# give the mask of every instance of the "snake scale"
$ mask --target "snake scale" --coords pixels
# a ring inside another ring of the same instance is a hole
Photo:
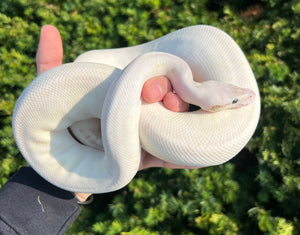
[[[246,57],[234,40],[224,32],[212,26],[197,25],[178,30],[150,42],[132,47],[89,51],[81,55],[73,62],[56,67],[41,74],[31,82],[18,99],[13,114],[13,129],[16,142],[22,154],[31,166],[48,181],[64,189],[76,192],[100,193],[116,190],[128,184],[137,172],[141,158],[141,147],[158,158],[172,163],[189,166],[203,167],[221,164],[231,159],[248,143],[256,128],[260,113],[260,101],[257,83]],[[168,76],[176,92],[187,102],[201,107],[198,111],[177,113],[166,109],[161,103],[145,104],[141,99],[141,91],[144,83],[147,79],[161,75]]]

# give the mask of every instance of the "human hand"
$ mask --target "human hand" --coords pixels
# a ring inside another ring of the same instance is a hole
[[[38,75],[46,71],[47,70],[62,64],[63,52],[62,41],[60,35],[58,31],[55,27],[50,25],[47,25],[42,28],[41,33],[40,40],[36,57],[37,71]],[[183,101],[180,97],[172,92],[172,87],[170,81],[165,77],[161,76],[159,77],[151,78],[145,83],[142,92],[142,97],[146,102],[151,103],[162,101],[165,107],[173,111],[178,112],[188,111],[188,104]],[[193,168],[169,163],[157,158],[143,150],[142,151],[142,157],[139,169],[140,170],[152,167],[180,168]],[[77,198],[83,201],[87,199],[90,194],[76,193]]]

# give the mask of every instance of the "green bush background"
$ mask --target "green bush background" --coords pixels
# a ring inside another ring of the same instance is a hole
[[[224,165],[197,170],[148,169],[140,172],[128,186],[116,192],[97,195],[93,204],[85,208],[78,219],[69,229],[68,234],[272,234],[277,235],[300,234],[300,94],[300,56],[300,1],[268,0],[255,1],[237,0],[186,0],[139,0],[135,1],[115,0],[36,0],[1,0],[0,6],[0,185],[4,184],[11,175],[21,166],[25,164],[17,149],[12,135],[11,120],[12,111],[16,100],[22,91],[36,75],[35,56],[41,26],[51,24],[57,27],[62,35],[64,50],[64,62],[69,62],[82,52],[93,49],[129,46],[146,42],[183,27],[198,24],[209,24],[220,28],[232,36],[244,51],[252,67],[258,82],[261,94],[262,110],[259,125],[254,136],[245,149],[235,158]]]

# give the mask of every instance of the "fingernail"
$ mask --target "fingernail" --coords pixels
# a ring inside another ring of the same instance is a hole
[[[163,90],[160,84],[156,83],[153,83],[151,86],[151,92],[153,99],[160,100],[162,99],[163,91]]]
[[[41,44],[42,38],[45,38],[45,34],[46,32],[44,28],[45,27],[44,25],[41,29],[39,41],[38,47],[38,51],[39,51]]]
[[[41,28],[40,39],[41,40],[43,38],[45,38],[47,33],[46,26],[44,26]]]

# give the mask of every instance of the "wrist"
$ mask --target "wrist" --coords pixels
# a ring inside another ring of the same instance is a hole
[[[82,203],[86,202],[89,197],[93,195],[89,193],[74,193],[75,197],[80,201],[78,202],[82,202]]]

